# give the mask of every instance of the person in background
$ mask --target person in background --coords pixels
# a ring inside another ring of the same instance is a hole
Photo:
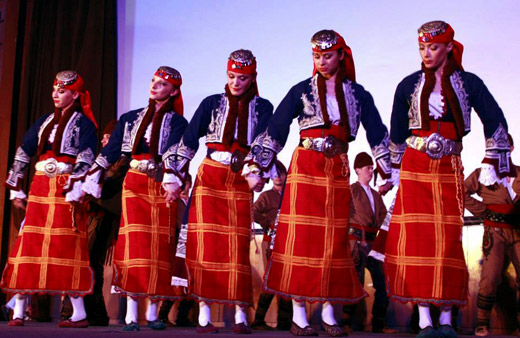
[[[513,182],[520,182],[520,167],[514,166],[516,173],[516,177],[506,177],[483,183],[479,180],[482,168],[475,169],[465,180],[465,207],[475,216],[484,218],[483,257],[477,304],[477,324],[475,336],[488,336],[489,332],[491,313],[496,297],[499,285],[501,284],[505,262],[512,262],[517,275],[520,276],[520,197],[513,188]],[[511,153],[514,148],[513,138],[508,134]],[[478,195],[482,200],[475,199],[472,195]],[[520,311],[515,317],[520,318]]]
[[[264,233],[264,238],[262,244],[262,249],[265,250],[267,260],[269,260],[271,251],[268,247],[271,242],[279,209],[283,189],[287,173],[286,169],[282,162],[278,161],[275,164],[276,174],[272,179],[273,185],[272,189],[262,192],[253,205],[253,217],[254,221],[262,226]],[[251,326],[252,329],[259,330],[271,330],[272,328],[266,324],[265,319],[266,314],[274,297],[271,293],[262,292],[259,298],[254,320]],[[291,302],[286,300],[278,296],[277,327],[278,330],[289,330],[291,325],[292,309]]]
[[[349,221],[349,239],[355,266],[362,286],[364,285],[365,275],[365,268],[370,272],[375,293],[374,302],[372,308],[372,333],[397,333],[397,331],[386,326],[386,312],[389,302],[386,293],[383,263],[368,255],[371,249],[379,228],[386,216],[387,210],[380,194],[369,186],[374,176],[374,163],[371,156],[365,152],[361,152],[355,158],[353,166],[359,180],[351,185],[351,197]],[[346,331],[349,331],[350,323],[355,313],[356,305],[344,305],[343,312],[348,314]]]

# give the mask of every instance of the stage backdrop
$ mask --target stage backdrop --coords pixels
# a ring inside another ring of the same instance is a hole
[[[405,1],[347,1],[339,0],[317,1],[304,0],[296,1],[264,0],[251,1],[207,0],[194,1],[118,0],[118,114],[147,104],[150,80],[158,65],[169,65],[179,70],[183,76],[182,90],[185,104],[185,116],[189,120],[201,101],[208,95],[223,92],[226,79],[226,62],[230,52],[240,48],[252,49],[258,60],[258,84],[260,95],[268,99],[276,106],[292,86],[310,76],[312,72],[310,37],[320,29],[333,29],[338,31],[352,48],[358,82],[371,92],[384,121],[388,125],[396,86],[406,76],[420,68],[420,57],[418,52],[417,29],[424,22],[439,19],[449,22],[455,30],[455,38],[465,45],[463,60],[464,68],[482,78],[506,114],[512,134],[520,145],[520,132],[516,127],[520,122],[517,100],[520,89],[520,68],[515,64],[520,48],[520,39],[515,37],[520,30],[520,2],[515,0],[494,1],[474,0]],[[484,141],[482,127],[477,115],[473,113],[472,132],[464,140],[463,161],[468,175],[480,162],[484,153]],[[362,127],[357,140],[352,144],[349,153],[352,162],[357,152],[370,150]],[[289,141],[281,156],[282,161],[288,164],[292,152],[298,141],[297,127],[295,122]],[[205,153],[203,146],[191,166],[193,174]],[[520,152],[513,154],[513,159],[520,163]]]

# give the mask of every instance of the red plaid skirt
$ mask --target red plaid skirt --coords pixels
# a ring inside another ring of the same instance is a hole
[[[34,176],[29,193],[25,222],[8,259],[1,281],[2,291],[10,293],[35,294],[54,294],[83,295],[92,293],[93,285],[93,273],[89,266],[89,257],[84,209],[79,206],[74,207],[74,220],[70,203],[65,202],[63,188],[68,179],[69,174],[59,175],[53,178],[49,178],[43,173],[37,171]],[[73,229],[74,224],[77,230]]]
[[[245,179],[241,176],[241,172],[233,173],[229,167],[206,157],[199,168],[190,203],[186,252],[186,263],[188,270],[188,282],[190,296],[200,301],[246,306],[252,304],[252,284],[251,267],[249,257],[252,220],[251,216],[252,194]]]
[[[332,158],[325,157],[323,153],[298,147],[294,152],[282,199],[280,214],[277,226],[273,253],[266,269],[264,284],[264,290],[289,298],[309,301],[351,303],[357,302],[367,295],[362,288],[354,266],[348,239],[348,224],[351,194],[348,174],[348,160],[346,155],[338,155]]]
[[[162,195],[161,183],[136,170],[131,169],[127,174],[123,185],[121,225],[115,250],[113,284],[123,293],[133,297],[149,297],[153,299],[177,299],[175,289],[171,286],[172,270],[172,252],[175,248],[176,215],[177,203],[172,204],[168,208]]]
[[[468,290],[468,275],[462,247],[462,234],[464,202],[464,189],[462,167],[459,156],[445,156],[438,160],[431,159],[424,153],[408,148],[404,154],[401,166],[400,181],[386,244],[386,258],[385,263],[389,296],[403,302],[422,302],[438,304],[466,304]]]

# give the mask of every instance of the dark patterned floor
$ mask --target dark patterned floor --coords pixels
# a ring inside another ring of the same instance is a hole
[[[91,327],[84,329],[66,329],[58,328],[56,323],[49,323],[27,322],[24,327],[9,327],[5,321],[0,321],[0,338],[18,337],[41,338],[45,337],[76,338],[105,337],[111,338],[118,337],[152,337],[156,338],[165,337],[203,337],[203,335],[197,334],[194,328],[169,328],[163,331],[155,331],[146,327],[142,327],[140,332],[121,332],[121,326],[95,327]],[[253,331],[252,337],[294,337],[287,331]],[[384,335],[386,334],[375,334],[368,332],[353,332],[350,337],[385,337],[389,338],[414,337],[414,335],[408,334]],[[238,337],[233,333],[232,329],[224,328],[217,334],[212,336],[216,338],[233,337]],[[319,337],[329,337],[323,330],[319,332]],[[501,335],[501,336],[493,335],[493,337],[512,337]],[[460,337],[475,337],[466,335]]]

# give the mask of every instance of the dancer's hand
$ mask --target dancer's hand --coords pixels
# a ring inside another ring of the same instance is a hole
[[[18,209],[24,211],[26,210],[26,200],[24,199],[18,198],[14,198],[12,201],[13,206]]]
[[[179,185],[177,183],[173,182],[174,183],[163,183],[163,188],[165,192],[163,195],[166,201],[167,207],[171,203],[172,203],[179,198],[181,190]]]
[[[388,182],[378,188],[380,195],[384,196],[389,191],[393,188],[393,184],[392,182]]]
[[[248,183],[250,189],[256,192],[261,192],[265,184],[266,180],[262,178],[257,174],[250,173],[245,176],[245,178]]]

